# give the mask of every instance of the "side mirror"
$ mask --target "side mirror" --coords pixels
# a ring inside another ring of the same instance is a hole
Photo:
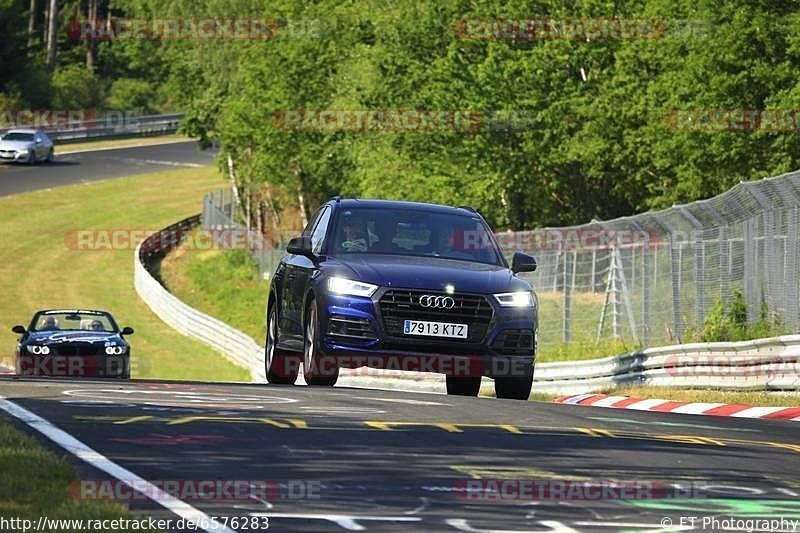
[[[134,329],[130,327],[127,326],[123,328],[121,332],[121,335],[130,335],[134,333]]]
[[[302,255],[311,258],[315,257],[313,256],[311,240],[310,236],[299,236],[291,239],[287,246],[287,252],[291,254]]]
[[[512,272],[516,273],[523,272],[532,272],[536,270],[537,266],[535,258],[527,254],[520,252],[515,252],[512,258]]]
[[[12,327],[11,331],[18,334],[24,334],[26,333],[26,329],[21,325],[16,325]]]

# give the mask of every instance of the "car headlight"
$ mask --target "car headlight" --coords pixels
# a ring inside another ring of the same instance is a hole
[[[48,346],[30,345],[27,348],[28,352],[37,355],[47,355],[50,353],[50,349]]]
[[[335,294],[369,297],[377,290],[378,286],[376,285],[360,282],[338,277],[332,277],[328,279],[328,290]]]
[[[519,291],[515,292],[494,294],[495,298],[500,305],[504,307],[534,307],[534,302],[531,291]]]
[[[107,355],[119,355],[125,352],[125,346],[108,346],[104,348]]]

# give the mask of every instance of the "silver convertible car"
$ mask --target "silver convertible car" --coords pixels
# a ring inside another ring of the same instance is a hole
[[[34,129],[11,129],[0,137],[0,161],[19,162],[33,164],[40,161],[52,162],[54,157],[54,147],[53,143],[46,133],[40,130]]]

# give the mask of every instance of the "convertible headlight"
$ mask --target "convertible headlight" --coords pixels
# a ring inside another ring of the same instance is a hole
[[[37,355],[47,355],[50,353],[50,349],[48,346],[30,345],[27,348],[28,352]]]
[[[360,282],[338,277],[332,277],[328,279],[328,290],[335,294],[369,297],[377,290],[378,286],[376,285]]]
[[[500,305],[504,307],[534,307],[534,302],[531,291],[518,291],[516,292],[494,294],[495,298]]]
[[[108,355],[119,355],[125,352],[125,346],[106,346],[105,349],[105,353]]]

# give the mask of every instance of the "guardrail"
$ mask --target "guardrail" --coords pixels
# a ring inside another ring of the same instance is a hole
[[[623,386],[643,385],[647,386],[705,388],[736,390],[762,390],[771,391],[800,390],[800,334],[748,341],[681,344],[647,349],[611,357],[582,361],[538,364],[536,368],[534,391],[563,394],[580,394]]]
[[[561,394],[578,394],[598,391],[624,385],[639,385],[773,391],[800,390],[800,334],[748,341],[685,344],[646,349],[626,354],[591,360],[536,364],[533,391]],[[170,239],[162,239],[161,233],[154,233],[137,246],[134,267],[134,280],[137,293],[156,315],[173,328],[211,346],[235,363],[248,369],[254,382],[265,382],[264,363],[264,348],[246,334],[185,304],[165,289],[158,280],[157,265],[170,250],[180,243],[173,236],[185,234],[200,223],[201,215],[195,215],[161,230]],[[385,383],[405,387],[406,383],[416,389],[442,390],[441,379],[432,375],[428,381],[415,373],[405,375],[389,372]],[[349,384],[357,384],[360,377],[343,372]]]
[[[162,239],[162,232],[154,233],[137,246],[134,258],[134,283],[136,292],[149,308],[162,320],[174,329],[184,334],[195,338],[215,349],[234,363],[249,370],[253,381],[265,381],[265,373],[263,363],[264,348],[258,345],[251,337],[215,318],[205,314],[185,304],[164,288],[158,280],[158,265],[165,255],[180,242],[170,237],[176,235],[185,234],[200,223],[200,215],[195,215],[163,229],[164,235],[169,235],[170,239]]]
[[[168,134],[177,132],[180,121],[185,114],[173,114],[131,116],[127,115],[111,116],[103,119],[82,121],[78,124],[69,125],[64,127],[41,127],[53,141],[70,141],[100,138],[139,135],[143,136]],[[5,132],[12,128],[0,128],[0,134]]]

